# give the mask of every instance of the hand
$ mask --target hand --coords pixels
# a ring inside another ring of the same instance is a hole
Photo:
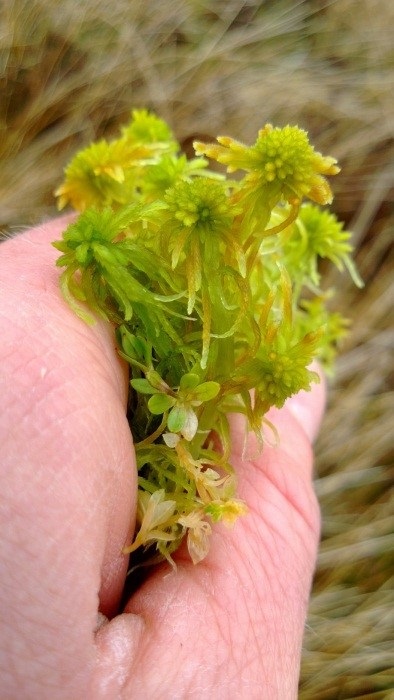
[[[317,432],[324,406],[324,384],[289,400],[284,408],[269,413],[281,436],[277,447],[266,444],[260,453],[254,437],[249,435],[244,459],[245,428],[240,417],[233,420],[233,464],[239,479],[239,495],[247,502],[250,513],[239,519],[232,530],[215,525],[209,557],[195,567],[183,553],[178,553],[176,572],[166,564],[160,565],[129,600],[122,614],[117,614],[128,565],[121,548],[131,541],[136,507],[136,461],[125,413],[127,374],[117,355],[112,330],[103,322],[90,327],[73,314],[60,295],[52,240],[59,238],[68,218],[61,218],[0,244],[0,432],[2,479],[0,508],[1,612],[0,661],[3,699],[46,700],[177,700],[197,698],[279,700],[296,699],[303,630],[318,541],[319,514],[311,482],[312,458],[311,441]]]

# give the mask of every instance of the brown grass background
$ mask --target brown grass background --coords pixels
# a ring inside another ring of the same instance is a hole
[[[147,106],[168,120],[187,152],[193,138],[228,134],[245,141],[254,140],[257,129],[268,120],[280,126],[290,122],[307,129],[316,148],[339,159],[343,171],[333,182],[335,196],[334,209],[353,233],[356,261],[367,286],[358,291],[344,274],[330,273],[327,283],[338,287],[336,306],[352,320],[352,332],[343,346],[331,386],[327,415],[317,447],[316,488],[321,501],[323,523],[322,542],[305,637],[299,696],[302,700],[394,698],[393,643],[393,503],[391,485],[393,461],[393,392],[390,378],[393,362],[393,262],[391,245],[393,226],[393,113],[394,61],[393,44],[394,4],[388,0],[255,1],[251,0],[155,0],[143,2],[130,0],[2,0],[0,8],[0,227],[5,235],[56,214],[52,192],[62,179],[62,168],[78,148],[103,135],[112,136],[134,106]]]

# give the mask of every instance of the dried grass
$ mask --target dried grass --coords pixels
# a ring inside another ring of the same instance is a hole
[[[323,537],[305,638],[300,690],[300,700],[394,697],[394,676],[390,644],[394,627],[392,590],[393,510],[391,484],[393,461],[393,394],[391,380],[394,340],[392,317],[394,294],[392,254],[393,118],[393,53],[390,29],[394,22],[394,5],[386,0],[341,0],[256,2],[252,0],[153,0],[149,2],[86,0],[11,0],[0,8],[0,226],[5,233],[55,214],[52,192],[61,178],[61,169],[76,149],[101,135],[114,133],[133,106],[149,106],[169,121],[187,151],[193,137],[229,133],[247,142],[264,122],[296,123],[308,129],[316,146],[340,159],[343,173],[336,180],[335,209],[354,233],[357,263],[367,286],[360,293],[343,277],[332,273],[329,282],[339,287],[339,306],[352,320],[352,333],[342,350],[322,434],[318,442],[316,487],[322,504]]]

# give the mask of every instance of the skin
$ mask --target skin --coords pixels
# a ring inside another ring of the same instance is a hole
[[[1,614],[0,665],[2,699],[79,700],[180,699],[193,698],[286,700],[296,698],[303,631],[319,536],[319,513],[311,482],[313,456],[311,445],[322,418],[325,396],[323,383],[287,402],[286,407],[268,414],[280,433],[280,445],[273,446],[270,433],[262,452],[239,418],[233,419],[233,463],[239,478],[239,495],[248,503],[249,514],[239,519],[232,530],[215,525],[209,556],[195,567],[182,549],[178,554],[176,572],[166,564],[157,567],[119,613],[119,603],[129,562],[120,550],[131,541],[136,503],[136,473],[133,449],[125,412],[128,376],[116,353],[112,330],[101,321],[90,327],[74,315],[60,296],[55,260],[59,254],[49,243],[59,238],[68,220],[63,217],[6,241],[0,245],[0,434],[2,477],[0,508]]]

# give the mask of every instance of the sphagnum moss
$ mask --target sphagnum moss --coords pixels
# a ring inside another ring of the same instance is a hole
[[[77,154],[66,169],[64,182],[57,190],[60,209],[69,203],[81,213],[54,245],[62,254],[56,263],[63,268],[60,284],[66,299],[83,319],[92,323],[95,313],[115,324],[119,353],[130,365],[130,424],[136,451],[138,471],[137,529],[132,543],[123,552],[141,551],[148,557],[170,558],[186,534],[191,559],[196,563],[207,555],[212,522],[222,521],[229,525],[248,508],[237,496],[235,476],[230,461],[228,412],[242,413],[262,440],[267,411],[318,380],[318,375],[308,368],[315,357],[329,368],[335,353],[335,345],[345,332],[346,321],[326,308],[331,292],[320,289],[319,260],[325,257],[340,269],[347,267],[359,284],[350,257],[350,236],[332,214],[318,206],[331,203],[333,197],[326,177],[340,171],[335,160],[314,151],[306,132],[293,125],[277,129],[268,124],[259,132],[255,145],[248,147],[228,137],[218,137],[218,144],[195,143],[196,157],[187,161],[165,121],[144,110],[133,111],[130,124],[124,127],[119,140],[96,142]],[[206,156],[226,165],[229,172],[245,171],[237,181],[209,171]],[[210,439],[213,430],[222,447],[219,453]]]

